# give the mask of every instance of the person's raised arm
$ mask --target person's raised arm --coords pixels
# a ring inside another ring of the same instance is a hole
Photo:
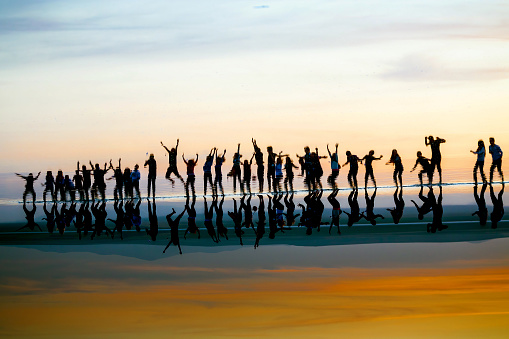
[[[197,164],[198,158],[198,154],[196,154],[195,166]]]
[[[254,152],[251,158],[249,163],[252,164],[253,159],[255,155],[255,154]]]
[[[41,173],[41,171],[39,171],[37,175],[34,179],[34,181],[38,179]]]
[[[92,160],[89,160],[89,164],[90,164],[92,170],[94,170],[94,167],[91,161]]]
[[[225,149],[222,156],[223,162],[225,159],[226,149]]]
[[[177,151],[179,144],[179,139],[177,139],[177,142],[175,147],[175,151]]]
[[[80,163],[81,162],[77,161],[77,170],[80,171]]]
[[[430,144],[428,138],[429,137],[425,137],[425,145],[428,146]]]
[[[240,145],[241,145],[239,142],[238,146],[237,153],[240,154]]]
[[[188,163],[185,158],[184,156],[184,152],[182,155],[182,157],[184,162],[187,166]]]
[[[327,144],[327,150],[330,158],[332,158],[332,155],[329,149],[329,144]]]
[[[170,150],[164,145],[162,141],[161,142],[162,147],[164,147],[167,152],[170,153]]]

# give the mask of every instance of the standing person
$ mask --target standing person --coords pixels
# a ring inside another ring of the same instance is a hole
[[[329,149],[329,145],[327,143],[327,150],[330,158],[331,164],[331,174],[328,178],[328,180],[327,180],[333,189],[337,188],[336,179],[338,177],[340,168],[338,157],[338,143],[336,143],[335,146],[335,152],[331,153]]]
[[[225,149],[223,154],[221,157],[218,153],[217,147],[215,151],[215,156],[216,160],[214,170],[215,168],[214,190],[215,188],[216,196],[218,191],[218,185],[221,192],[224,197],[224,192],[222,182],[222,164],[224,163],[225,159],[226,149]]]
[[[68,191],[70,198],[71,202],[74,202],[75,200],[75,194],[76,190],[75,189],[75,185],[73,184],[73,180],[68,176],[70,175],[65,175],[64,182],[65,190],[66,194]]]
[[[209,183],[212,190],[212,194],[214,195],[214,187],[212,181],[212,166],[214,159],[214,154],[216,150],[215,146],[212,150],[211,148],[209,155],[206,158],[205,162],[203,166],[203,170],[204,190],[204,195],[208,194],[207,193],[207,183]]]
[[[125,196],[126,198],[133,199],[133,181],[131,177],[132,172],[131,171],[129,167],[126,167],[124,170],[122,177],[123,177],[124,188]],[[127,203],[125,206],[127,207]]]
[[[478,143],[478,147],[476,151],[471,150],[472,153],[477,155],[477,160],[473,169],[473,176],[474,184],[477,185],[477,169],[481,175],[482,181],[484,183],[486,183],[486,178],[484,172],[484,164],[486,151],[485,149],[485,145],[483,140],[479,140]]]
[[[34,188],[34,181],[36,181],[41,173],[40,171],[35,178],[31,172],[28,176],[23,176],[18,173],[14,174],[20,177],[26,181],[25,188],[25,190],[23,194],[23,201],[25,204],[26,200],[26,196],[31,192],[33,199],[34,204],[36,200],[36,194]]]
[[[73,178],[75,189],[75,191],[79,192],[80,201],[83,201],[84,199],[83,184],[83,178],[81,174],[80,173],[79,169],[77,169]]]
[[[107,167],[107,163],[104,164],[104,169],[101,169],[98,163],[96,163],[93,171],[94,181],[92,188],[96,192],[98,191],[101,196],[101,198],[104,202],[105,196],[106,184],[104,180],[104,175],[108,172],[109,168]],[[90,164],[92,167],[92,164],[90,160]],[[111,164],[111,159],[110,162]],[[93,197],[94,199],[94,194]]]
[[[153,154],[151,153],[148,160],[145,161],[144,166],[146,168],[148,164],[149,169],[148,178],[148,188],[147,186],[148,191],[147,196],[150,197],[151,187],[152,185],[153,197],[155,197],[155,191],[156,187],[155,184],[157,172],[157,164]]]
[[[441,159],[440,144],[446,142],[446,140],[438,137],[434,138],[434,137],[430,135],[429,137],[425,138],[425,144],[426,146],[430,146],[432,151],[431,163],[431,167],[430,169],[432,174],[434,173],[435,169],[436,168],[439,174],[439,179],[440,185],[442,182],[442,178]]]
[[[396,186],[397,188],[398,186],[398,178],[399,180],[399,186],[403,187],[402,186],[402,179],[403,167],[401,158],[398,153],[396,149],[393,149],[392,152],[390,160],[385,164],[387,165],[392,163],[394,166],[393,179]]]
[[[57,197],[58,193],[60,193],[60,200],[63,201],[65,200],[65,187],[63,171],[61,170],[59,170],[55,179],[55,200]]]
[[[177,142],[175,147],[170,150],[164,145],[162,141],[161,142],[162,148],[163,146],[168,153],[169,161],[169,166],[166,172],[165,177],[166,179],[171,180],[172,180],[170,177],[173,172],[183,183],[183,180],[178,171],[177,166],[177,151],[179,143],[179,139],[177,139]]]
[[[353,155],[350,151],[346,151],[347,160],[343,166],[350,164],[350,167],[348,175],[348,181],[350,185],[353,189],[358,189],[357,177],[358,171],[358,166],[359,158],[355,155]]]
[[[242,154],[241,156],[240,151],[240,144],[239,142],[237,152],[234,154],[233,159],[233,165],[231,173],[232,173],[233,177],[233,185],[234,193],[236,190],[236,183],[237,177],[239,182],[242,186],[241,175],[241,166],[240,168]]]
[[[259,186],[259,192],[263,192],[264,176],[264,167],[263,154],[257,144],[256,140],[252,137],[252,142],[254,149],[255,156],[255,160],[257,167],[257,175]]]
[[[89,193],[91,186],[91,170],[87,169],[86,165],[83,165],[81,170],[83,178],[83,193],[84,191],[86,201],[89,201]],[[77,170],[79,170],[80,164],[78,160],[77,165]],[[93,166],[92,169],[93,171]]]
[[[114,168],[110,159],[110,169],[114,169],[114,172],[113,177],[107,180],[114,179],[115,179],[114,198],[115,201],[119,200],[123,200],[123,184],[124,186],[123,174],[121,168],[121,159],[119,159],[118,167]]]
[[[250,183],[251,181],[251,168],[253,159],[255,155],[255,153],[254,152],[250,160],[245,159],[243,165],[243,181],[246,187],[248,192],[251,193]]]
[[[293,181],[294,177],[293,168],[298,168],[298,166],[294,165],[289,155],[287,155],[285,160],[285,164],[284,167],[286,175],[284,183],[285,185],[285,189],[288,193],[288,186],[290,187],[290,191],[294,192],[293,191]]]
[[[273,151],[273,147],[268,145],[267,150],[268,154],[267,159],[267,166],[268,164],[267,171],[267,175],[269,191],[271,186],[271,182],[275,180],[275,176],[276,176],[275,170],[277,154]]]
[[[140,183],[141,175],[139,170],[139,166],[140,165],[136,164],[133,171],[130,174],[130,194],[131,200],[133,197],[133,187],[136,192],[137,198],[141,198],[139,183]],[[154,194],[155,196],[155,183],[154,186]]]
[[[46,178],[46,180],[44,184],[42,184],[45,188],[43,192],[43,199],[45,203],[46,201],[46,196],[47,192],[50,192],[52,201],[55,201],[55,197],[54,186],[55,181],[51,171],[47,171]]]
[[[504,181],[503,173],[501,168],[502,164],[502,159],[503,153],[501,149],[498,145],[495,144],[495,139],[491,136],[489,140],[490,141],[489,152],[492,156],[492,164],[490,168],[490,184],[492,183],[493,179],[493,173],[496,167],[498,171],[502,181],[503,183]]]
[[[192,159],[186,160],[183,153],[182,157],[187,167],[187,180],[185,184],[186,194],[188,198],[189,196],[189,185],[192,185],[191,186],[193,197],[195,197],[195,177],[194,170],[198,160],[198,154],[196,154],[196,159],[194,160]]]
[[[422,176],[423,174],[427,174],[429,183],[428,183],[431,187],[432,183],[433,173],[433,168],[430,164],[429,159],[428,159],[423,156],[421,151],[417,151],[417,158],[414,166],[410,172],[413,172],[417,166],[417,165],[421,164],[421,170],[418,175],[420,182],[421,187],[423,183],[422,180]]]
[[[380,160],[383,156],[384,155],[380,155],[380,157],[374,157],[374,150],[370,150],[368,155],[365,155],[361,160],[361,164],[363,160],[364,162],[365,160],[365,188],[367,188],[367,184],[370,177],[371,177],[372,181],[376,189],[376,183],[373,170],[372,164],[373,160]]]

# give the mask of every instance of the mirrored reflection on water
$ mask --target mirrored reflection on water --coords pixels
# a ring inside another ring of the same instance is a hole
[[[384,189],[368,189],[341,191],[337,189],[295,193],[289,192],[266,194],[247,194],[231,196],[188,197],[184,199],[143,199],[104,201],[45,202],[40,205],[26,200],[21,207],[27,223],[2,223],[0,234],[0,241],[5,244],[27,241],[40,242],[97,241],[110,243],[121,242],[150,242],[154,244],[167,245],[164,251],[170,251],[169,247],[174,244],[180,253],[185,252],[185,245],[215,246],[232,245],[257,247],[270,244],[324,245],[343,243],[400,241],[387,238],[391,235],[399,236],[401,241],[407,236],[420,236],[427,233],[448,233],[445,241],[475,240],[479,237],[506,237],[509,224],[504,217],[503,197],[505,185],[485,185],[471,187],[471,194],[461,193],[462,197],[471,200],[466,204],[455,204],[458,194],[451,190],[451,199],[447,200],[449,188],[440,186],[412,188],[395,187]],[[427,237],[425,241],[437,241]]]

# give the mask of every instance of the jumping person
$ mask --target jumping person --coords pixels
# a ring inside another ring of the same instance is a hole
[[[177,142],[175,147],[170,150],[164,145],[162,141],[161,142],[162,148],[163,146],[168,153],[169,161],[169,166],[166,172],[165,177],[167,179],[172,181],[171,176],[173,172],[176,176],[178,178],[182,181],[182,184],[184,182],[178,171],[177,166],[177,151],[179,144],[179,139],[177,139]]]
[[[330,158],[331,164],[331,174],[328,178],[327,180],[330,185],[333,189],[337,188],[336,180],[339,174],[340,167],[339,163],[338,154],[338,143],[336,143],[335,146],[335,152],[331,153],[329,149],[329,145],[327,143],[327,150]]]
[[[417,151],[417,158],[414,166],[410,172],[413,172],[420,163],[421,167],[421,170],[418,175],[421,187],[423,185],[422,176],[425,173],[428,177],[429,183],[428,183],[431,187],[432,183],[433,173],[433,168],[430,164],[429,159],[428,159],[423,156],[421,151]]]
[[[353,189],[358,189],[357,177],[358,171],[358,166],[359,158],[355,155],[353,155],[350,151],[346,151],[347,160],[343,166],[350,164],[350,168],[348,174],[348,181],[350,185]]]
[[[182,157],[187,167],[187,180],[185,184],[186,194],[188,197],[189,195],[189,185],[192,185],[191,186],[193,197],[195,196],[195,177],[194,170],[198,160],[198,154],[196,154],[196,160],[192,159],[186,160],[183,153],[182,153]]]
[[[35,202],[36,200],[36,194],[34,188],[34,181],[36,181],[41,173],[40,171],[35,178],[31,172],[28,176],[23,176],[18,173],[14,174],[20,177],[26,181],[25,186],[25,190],[23,194],[23,202],[26,202],[26,197],[28,193],[32,194],[33,201]]]
[[[440,185],[442,182],[442,178],[441,159],[440,144],[446,142],[446,140],[438,137],[434,138],[434,137],[430,135],[429,137],[425,137],[425,144],[426,146],[430,146],[432,151],[431,164],[431,169],[430,167],[431,174],[433,174],[436,168],[439,174],[439,179]]]

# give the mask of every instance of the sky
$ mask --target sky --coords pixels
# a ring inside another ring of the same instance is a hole
[[[263,148],[268,145],[293,155],[307,145],[325,152],[325,145],[340,143],[340,155],[347,149],[362,156],[372,149],[388,158],[392,149],[397,147],[404,161],[413,164],[417,149],[430,156],[423,143],[423,136],[432,134],[448,140],[442,147],[445,168],[472,166],[475,159],[468,151],[476,147],[477,140],[494,136],[502,149],[508,149],[509,67],[509,3],[502,1],[195,1],[0,1],[0,121],[3,131],[0,135],[0,172],[32,172],[61,169],[71,171],[77,160],[99,162],[120,158],[132,167],[153,152],[161,161],[166,154],[159,141],[171,146],[180,137],[180,151],[190,156],[198,153],[203,156],[213,147],[227,148],[231,157],[238,142],[246,155],[252,151],[251,138],[255,137]]]

